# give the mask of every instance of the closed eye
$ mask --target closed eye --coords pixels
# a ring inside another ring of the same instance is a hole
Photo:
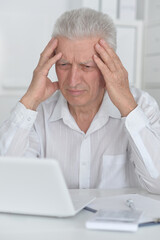
[[[69,63],[59,63],[61,62],[57,63],[57,67],[58,67],[63,70],[66,70],[70,68],[71,66],[71,64]]]
[[[89,72],[94,70],[94,67],[89,65],[82,64],[81,66],[83,71],[88,72]]]

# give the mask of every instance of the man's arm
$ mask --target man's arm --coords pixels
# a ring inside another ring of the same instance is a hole
[[[38,136],[36,132],[33,127],[33,125],[35,121],[37,116],[37,112],[25,108],[25,106],[19,102],[15,107],[11,113],[9,118],[4,122],[0,128],[0,155],[7,156],[24,156],[39,157],[40,155],[40,148]]]
[[[160,163],[159,159],[160,151],[160,111],[158,105],[154,99],[150,95],[145,92],[141,92],[137,89],[132,89],[133,94],[135,97],[138,105],[125,119],[125,125],[129,140],[129,159],[133,164],[137,176],[142,186],[148,191],[153,193],[160,194]]]
[[[110,98],[114,104],[119,110],[122,116],[125,117],[125,124],[128,135],[130,146],[130,161],[132,162],[135,169],[135,172],[142,186],[149,191],[155,193],[160,193],[160,163],[159,159],[160,153],[160,112],[158,106],[154,100],[146,93],[141,95],[136,99],[133,95],[129,87],[128,75],[120,60],[112,48],[109,47],[108,44],[103,41],[100,41],[99,44],[96,44],[95,48],[98,54],[93,57],[95,62],[100,70],[104,78],[106,85],[106,89]]]
[[[55,55],[54,53],[58,43],[57,39],[52,38],[42,53],[38,64],[33,74],[33,78],[29,87],[25,95],[21,99],[17,105],[12,112],[8,120],[4,122],[0,129],[0,155],[33,156],[40,156],[40,149],[38,137],[36,132],[34,129],[34,124],[37,116],[37,112],[35,111],[40,103],[50,97],[59,87],[58,82],[52,82],[48,77],[48,73],[51,68],[61,57],[61,53]]]

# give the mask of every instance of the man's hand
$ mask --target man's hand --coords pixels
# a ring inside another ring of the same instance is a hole
[[[98,54],[93,56],[94,60],[101,72],[104,78],[106,85],[106,89],[110,98],[115,106],[118,108],[121,113],[123,117],[128,115],[132,110],[136,108],[137,104],[134,99],[132,94],[129,88],[128,74],[126,70],[123,66],[119,58],[111,47],[102,39],[95,45],[95,49]]]
[[[22,98],[20,102],[24,104],[27,108],[32,110],[36,110],[36,109],[40,103],[50,97],[59,87],[58,82],[52,82],[48,77],[48,75],[49,71],[54,64],[61,58],[62,54],[63,53],[59,53],[55,55],[55,50],[58,44],[58,40],[53,38],[52,38],[44,50],[41,54],[39,62],[33,74],[33,78],[29,87],[26,93]]]

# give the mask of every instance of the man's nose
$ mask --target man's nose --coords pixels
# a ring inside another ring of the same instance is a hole
[[[69,85],[70,87],[74,87],[78,84],[80,83],[80,69],[76,66],[72,66],[72,68],[70,70],[69,79],[68,77]]]

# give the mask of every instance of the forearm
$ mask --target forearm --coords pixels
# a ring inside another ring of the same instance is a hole
[[[20,101],[26,108],[31,110],[36,111],[37,108],[40,103],[41,102],[37,100],[28,93],[26,93],[21,99]]]
[[[8,120],[6,120],[3,124],[0,129],[0,155],[9,155],[14,156],[12,155],[21,156],[27,155],[26,154],[29,149],[30,142],[30,138],[34,139],[33,138],[32,135],[32,130],[33,124],[36,118],[37,113],[26,109],[25,108],[21,103],[18,103],[17,105],[12,112]]]
[[[130,159],[133,163],[135,167],[135,171],[142,186],[149,191],[155,193],[160,193],[160,163],[159,159],[160,151],[160,137],[158,136],[160,131],[160,125],[159,129],[150,120],[144,113],[140,107],[138,107],[130,113],[126,119],[125,123],[129,138],[130,146]],[[158,124],[158,118],[157,121]]]

